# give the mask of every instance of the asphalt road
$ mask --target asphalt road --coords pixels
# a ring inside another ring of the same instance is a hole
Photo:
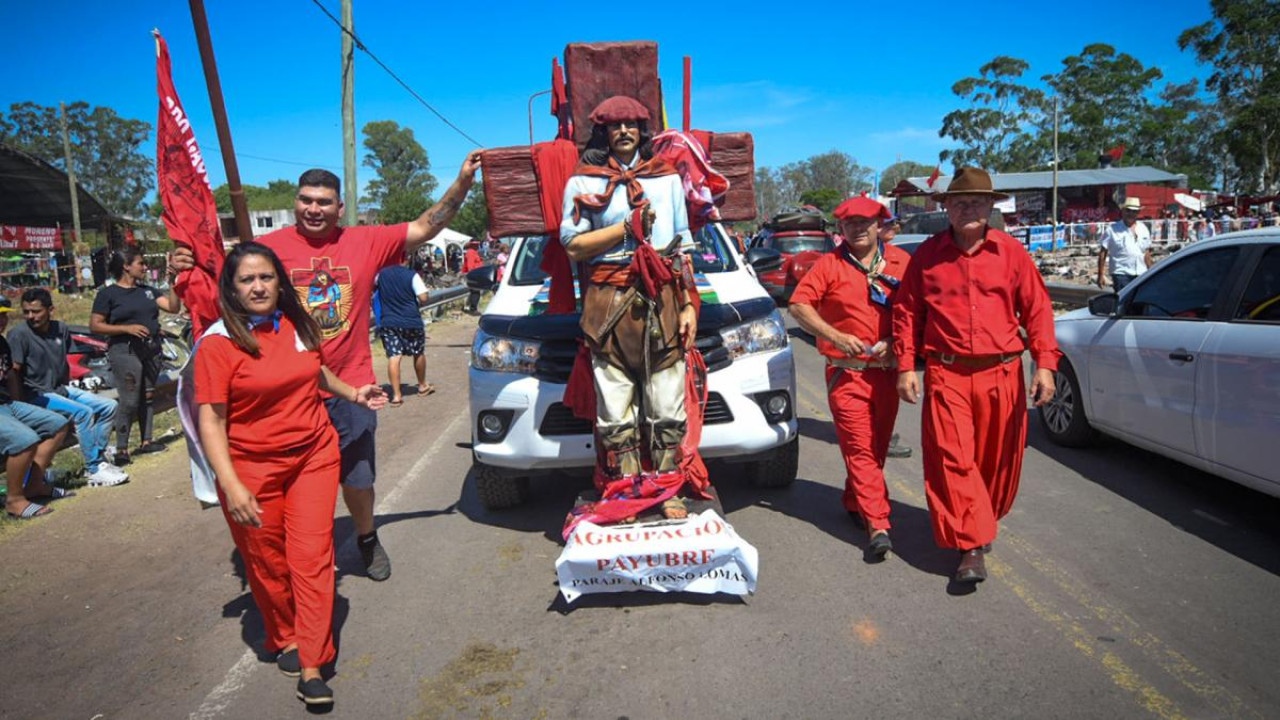
[[[1020,718],[1263,718],[1280,716],[1280,522],[1280,502],[1115,442],[1081,452],[1048,446],[1033,420],[1021,492],[988,561],[992,577],[970,595],[948,593],[955,557],[933,546],[917,458],[889,461],[896,554],[877,566],[862,562],[863,535],[854,529],[838,502],[843,473],[826,409],[819,357],[802,339],[795,340],[800,376],[801,478],[788,489],[761,491],[713,467],[728,521],[761,552],[759,590],[752,598],[628,594],[586,597],[569,607],[558,597],[553,564],[561,549],[558,529],[582,482],[561,478],[534,482],[532,503],[515,511],[491,514],[480,507],[469,472],[465,359],[471,328],[463,321],[431,328],[430,373],[440,392],[383,412],[379,434],[379,516],[395,572],[379,585],[362,577],[344,508],[338,511],[339,574],[334,718],[847,718],[851,717]],[[0,716],[8,718],[274,718],[304,715],[290,681],[257,654],[262,631],[219,513],[199,510],[190,496],[180,446],[137,467],[134,481],[121,488],[84,490],[45,521],[0,527],[3,682]],[[919,411],[905,405],[897,426],[905,443],[918,447]]]

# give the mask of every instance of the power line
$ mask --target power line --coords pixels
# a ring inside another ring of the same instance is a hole
[[[348,30],[319,0],[311,0],[317,7],[346,34],[350,36],[355,46],[365,53],[418,101],[449,127],[478,147],[484,146],[466,133],[432,106],[365,46],[359,38],[353,32]]]

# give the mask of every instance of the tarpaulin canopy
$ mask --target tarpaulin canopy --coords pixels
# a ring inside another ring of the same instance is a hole
[[[71,226],[73,221],[67,174],[41,159],[11,146],[0,144],[0,224],[37,227]],[[77,185],[80,220],[82,226],[87,228],[100,227],[113,216],[99,201],[81,186]]]

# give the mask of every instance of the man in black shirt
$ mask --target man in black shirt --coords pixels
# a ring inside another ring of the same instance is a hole
[[[48,290],[43,288],[30,288],[22,294],[22,310],[26,323],[15,327],[9,336],[15,373],[21,376],[25,401],[71,418],[76,426],[90,486],[108,486],[121,484],[129,479],[127,473],[103,459],[103,451],[107,444],[116,410],[116,402],[68,385],[70,372],[66,357],[70,336],[65,324],[51,319],[52,299]]]
[[[67,419],[50,411],[11,399],[21,391],[16,376],[11,370],[12,362],[9,343],[0,335],[0,453],[6,456],[5,466],[7,485],[5,511],[11,517],[25,519],[48,514],[53,509],[32,500],[44,497],[52,498],[68,496],[72,493],[54,487],[52,473],[49,467],[55,454],[65,440],[70,425]],[[6,328],[12,308],[8,299],[0,295],[0,333]]]

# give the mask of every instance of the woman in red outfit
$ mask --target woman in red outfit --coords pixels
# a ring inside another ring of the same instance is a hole
[[[268,650],[280,653],[276,664],[286,675],[299,676],[297,696],[308,704],[332,704],[332,695],[319,670],[334,659],[332,616],[334,596],[333,514],[338,490],[340,462],[337,436],[322,405],[321,390],[375,410],[387,402],[379,385],[352,388],[320,363],[321,329],[303,308],[281,262],[268,247],[247,241],[229,254],[220,279],[221,320],[204,335],[196,354],[196,394],[201,442],[218,480],[220,501],[266,629]]]

